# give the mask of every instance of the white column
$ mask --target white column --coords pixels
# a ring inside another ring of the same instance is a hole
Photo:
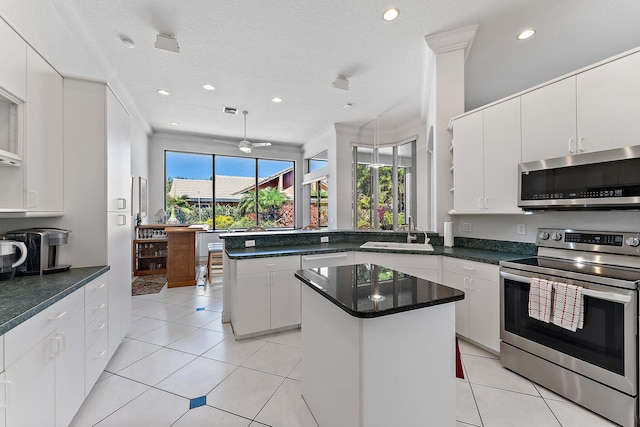
[[[435,54],[434,70],[425,70],[426,73],[433,71],[433,77],[429,94],[429,107],[434,110],[428,113],[427,130],[433,125],[433,164],[434,170],[432,176],[433,205],[432,210],[434,216],[433,221],[437,231],[442,234],[444,218],[453,207],[453,195],[450,190],[453,186],[453,176],[450,172],[451,162],[450,146],[451,142],[451,135],[447,128],[451,118],[464,113],[464,67],[466,58],[469,52],[478,27],[474,25],[456,30],[426,36],[425,40],[428,46]]]

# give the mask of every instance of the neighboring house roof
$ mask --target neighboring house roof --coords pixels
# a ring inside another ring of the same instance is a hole
[[[270,176],[263,178],[258,181],[258,188],[260,189],[266,187],[274,187],[278,188],[286,195],[289,200],[292,200],[294,194],[293,177],[288,182],[284,179],[287,174],[293,174],[294,167],[292,166]],[[254,189],[256,183],[252,181],[250,185],[237,191],[239,194],[243,194]]]
[[[180,197],[186,194],[190,200],[197,200],[199,195],[201,201],[211,201],[213,188],[211,180],[197,180],[178,178],[173,179],[171,188],[168,194],[174,197]],[[254,178],[247,177],[225,176],[216,176],[215,180],[216,190],[216,200],[224,202],[238,202],[242,196],[238,191],[254,183]]]
[[[252,191],[255,187],[255,179],[251,177],[225,176],[215,176],[216,200],[220,202],[239,202],[245,192]],[[168,194],[173,197],[180,197],[184,195],[188,196],[189,200],[212,201],[212,185],[211,180],[198,180],[179,178],[173,178],[171,189]],[[293,173],[293,166],[280,171],[276,174],[263,178],[258,181],[258,187],[261,188],[265,184],[273,180],[273,185],[277,187],[278,180],[288,173]],[[287,187],[282,189],[288,199],[293,199],[293,184]]]

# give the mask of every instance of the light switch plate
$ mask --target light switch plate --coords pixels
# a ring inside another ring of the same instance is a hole
[[[245,247],[255,247],[255,240],[246,240],[245,243]]]
[[[320,238],[320,242],[323,243],[328,243],[329,241],[329,236],[321,236]]]
[[[472,224],[470,223],[463,223],[462,226],[464,232],[472,232]]]
[[[525,224],[518,224],[517,229],[518,234],[521,235],[525,235],[526,233],[526,229]]]

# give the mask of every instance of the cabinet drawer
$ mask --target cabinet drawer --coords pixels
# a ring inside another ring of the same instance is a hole
[[[237,275],[259,273],[267,271],[296,270],[300,268],[300,256],[285,256],[283,257],[277,257],[259,258],[237,261]]]
[[[396,253],[390,255],[393,256],[393,265],[397,267],[406,267],[424,269],[439,270],[439,256],[435,255],[428,255],[406,254],[394,254]]]
[[[89,303],[85,307],[85,328],[96,320],[95,319],[103,313],[106,313],[108,309],[108,296],[106,291],[103,296],[100,296]]]
[[[5,334],[5,362],[7,367],[17,360],[31,348],[63,324],[76,313],[83,309],[84,305],[84,287],[74,292],[16,327]]]
[[[313,255],[305,255],[301,256],[301,268],[303,269],[321,267],[327,267],[347,265],[355,264],[355,252],[338,252],[336,253],[332,253]]]
[[[108,325],[107,324],[107,311],[103,310],[92,323],[85,328],[85,350],[89,348],[100,334],[106,334]]]
[[[85,307],[89,305],[94,299],[100,298],[106,301],[107,300],[108,284],[108,275],[106,273],[91,281],[85,285]]]
[[[447,257],[443,257],[443,271],[447,271],[489,280],[498,280],[499,276],[499,267],[496,265],[458,259]]]
[[[102,333],[87,350],[85,353],[85,394],[89,393],[106,366],[108,361],[108,333]]]

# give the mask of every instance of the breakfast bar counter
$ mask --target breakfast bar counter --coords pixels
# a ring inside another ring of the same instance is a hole
[[[302,394],[320,427],[341,425],[373,427],[395,425],[422,425],[455,426],[456,421],[455,390],[455,305],[450,303],[464,299],[464,293],[455,289],[372,264],[358,264],[336,267],[323,267],[297,271],[295,275],[302,283],[302,326],[303,353]]]

